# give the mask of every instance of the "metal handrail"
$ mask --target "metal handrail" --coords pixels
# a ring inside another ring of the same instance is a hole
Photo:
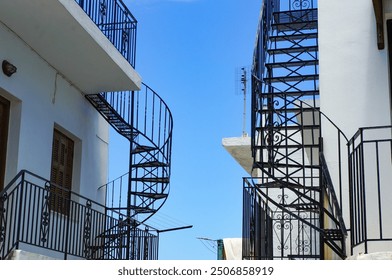
[[[136,39],[137,21],[122,0],[75,0],[76,2],[100,29],[104,34],[131,65],[135,68],[136,56]]]
[[[135,133],[144,137],[145,138],[150,140],[150,144],[158,148],[168,147],[164,156],[166,160],[170,161],[171,142],[173,123],[173,118],[168,106],[162,98],[150,87],[144,83],[142,83],[143,89],[139,91],[109,92],[102,93],[100,94],[118,114],[124,123],[129,125]]]
[[[153,211],[150,214],[142,213],[143,218],[139,221],[144,222],[163,206],[169,192],[169,182],[171,166],[172,133],[173,127],[173,118],[169,108],[160,96],[147,85],[142,83],[143,88],[139,91],[109,92],[99,94],[101,100],[115,116],[110,118],[106,118],[119,134],[127,138],[131,143],[130,167],[128,172],[115,180],[99,187],[101,188],[105,187],[107,191],[107,203],[111,209],[119,209],[123,212],[128,210],[128,215],[133,216],[139,214],[139,206]],[[148,147],[144,153],[132,153],[133,149],[140,147]],[[136,209],[133,214],[129,214],[130,208]],[[157,165],[147,165],[150,163],[156,163]],[[133,205],[127,205],[132,201]],[[115,122],[110,121],[115,118]],[[133,199],[128,198],[133,195]]]
[[[59,187],[45,179],[26,170],[21,170],[0,194],[0,259],[5,259],[13,249],[21,248],[22,243],[52,251],[55,256],[62,255],[65,260],[70,256],[91,259],[124,259],[126,249],[124,245],[118,244],[124,237],[117,228],[121,227],[121,223],[131,219],[115,211],[110,211],[103,205],[79,194]],[[137,228],[133,229],[134,234],[148,238],[158,237],[151,233],[155,230],[144,225],[150,232]],[[151,250],[152,257],[157,258],[157,247]],[[144,247],[143,243],[135,246]],[[137,242],[144,242],[138,238]],[[117,236],[112,235],[117,232]]]
[[[348,143],[349,176],[350,216],[351,244],[351,255],[356,247],[363,248],[363,253],[368,253],[370,244],[382,241],[392,242],[392,236],[389,231],[385,229],[386,221],[385,216],[391,212],[391,208],[383,199],[386,190],[390,189],[390,183],[392,171],[392,126],[376,126],[372,127],[363,127],[358,130]]]

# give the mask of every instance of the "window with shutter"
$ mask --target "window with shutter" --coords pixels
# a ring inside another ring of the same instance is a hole
[[[7,147],[8,135],[8,129],[10,106],[10,102],[6,99],[0,96],[0,191],[3,189],[4,185],[6,162]]]
[[[72,188],[72,176],[73,164],[74,146],[74,142],[69,138],[65,135],[59,131],[55,129],[54,132],[52,150],[51,179],[51,209],[62,214],[69,214],[70,198],[70,192]]]

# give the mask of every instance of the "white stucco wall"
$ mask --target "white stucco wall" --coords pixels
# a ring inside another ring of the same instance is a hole
[[[6,59],[17,67],[17,72],[11,78],[0,73],[0,94],[11,101],[11,111],[7,158],[6,177],[6,183],[10,181],[20,170],[25,169],[45,178],[50,178],[51,155],[52,148],[53,132],[55,127],[73,139],[75,144],[73,179],[73,190],[92,199],[102,201],[103,196],[98,193],[97,188],[106,182],[107,178],[108,148],[108,125],[99,114],[76,88],[71,85],[72,81],[65,80],[48,62],[44,60],[15,34],[0,21],[0,61]]]
[[[389,61],[386,29],[385,32],[386,48],[382,50],[377,50],[376,21],[372,1],[368,0],[353,0],[349,1],[333,0],[319,0],[319,16],[320,98],[321,110],[343,131],[348,138],[352,137],[359,127],[391,125]],[[323,118],[322,123],[324,142],[324,151],[335,186],[338,184],[337,167],[337,135],[336,128],[329,124],[327,120]],[[345,142],[343,140],[342,147],[343,159],[342,163],[343,177],[343,213],[345,221],[349,222],[348,185],[348,171]],[[386,18],[390,18],[391,4],[385,0],[385,6]],[[374,250],[391,250],[391,243],[389,242]],[[390,194],[384,193],[385,197],[391,197],[392,190]]]
[[[389,70],[387,49],[378,50],[376,32],[375,19],[372,1],[362,0],[341,1],[337,0],[319,0],[319,40],[320,62],[320,81],[321,105],[323,112],[333,119],[344,132],[351,137],[359,127],[364,126],[386,125],[390,124],[389,80]]]

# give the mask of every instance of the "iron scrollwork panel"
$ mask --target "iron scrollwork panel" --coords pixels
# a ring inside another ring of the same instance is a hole
[[[106,0],[100,0],[99,5],[100,24],[105,24],[106,22],[107,9],[107,5]]]
[[[91,201],[88,200],[86,203],[86,207],[84,219],[83,237],[84,251],[84,252],[86,259],[91,259],[92,255],[91,244],[90,245],[91,235],[91,217],[92,213],[91,206],[92,205]]]
[[[302,10],[311,8],[311,0],[293,0],[291,3],[291,8],[294,10]]]
[[[41,239],[40,237],[41,242],[45,243],[47,240],[48,233],[49,229],[50,219],[50,214],[51,194],[51,186],[50,182],[46,182],[45,184],[45,188],[44,193],[45,193],[44,198],[44,202],[42,207],[41,216],[41,222],[40,229]]]
[[[1,257],[4,250],[6,234],[6,210],[4,206],[4,204],[7,199],[7,193],[4,193],[0,199],[0,257]]]

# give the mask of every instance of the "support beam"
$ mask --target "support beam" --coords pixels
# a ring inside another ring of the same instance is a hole
[[[376,19],[377,37],[377,41],[378,49],[381,50],[385,48],[384,36],[384,32],[383,7],[383,0],[372,0]]]

